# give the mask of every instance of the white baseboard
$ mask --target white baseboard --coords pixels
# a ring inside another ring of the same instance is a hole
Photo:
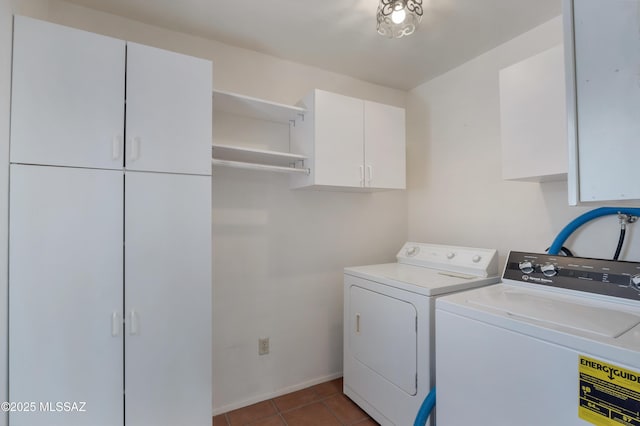
[[[231,411],[236,409],[241,408],[260,402],[267,400],[293,392],[338,378],[343,376],[342,371],[308,381],[272,392],[256,396],[243,401],[238,402],[215,408],[212,409],[212,414],[213,416]]]

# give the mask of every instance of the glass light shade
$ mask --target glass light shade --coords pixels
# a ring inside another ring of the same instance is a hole
[[[423,14],[422,0],[380,0],[377,12],[377,30],[379,34],[391,38],[399,38],[414,33],[421,19]]]

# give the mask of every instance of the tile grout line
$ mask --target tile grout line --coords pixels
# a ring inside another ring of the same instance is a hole
[[[324,401],[322,400],[324,399],[320,397],[316,394],[317,399],[316,397],[311,401],[294,407],[286,410],[280,410],[277,406],[277,405],[273,399],[274,403],[274,404],[278,413],[288,413],[295,410],[306,407],[313,404]]]
[[[273,407],[276,411],[277,416],[279,417],[284,425],[284,426],[288,426],[288,424],[286,420],[282,414],[282,411],[280,410],[275,402],[275,399],[270,399],[270,401]]]
[[[324,400],[320,401],[320,402],[331,414],[338,422],[340,425],[344,426],[346,425],[336,414],[327,404],[325,404]]]
[[[325,392],[332,389],[324,389],[323,393],[313,389],[313,399],[309,402],[284,410],[280,410],[276,402],[276,398],[271,398],[267,400],[275,411],[275,413],[281,420],[284,425],[288,426],[288,423],[283,415],[309,406],[314,404],[319,403],[327,410],[331,413],[331,414],[339,423],[342,426],[353,425],[357,423],[344,423],[338,416],[334,410],[329,407],[326,403],[329,399],[344,395],[342,388],[333,389],[333,392],[326,394]],[[229,412],[223,414],[226,426],[231,426],[231,421],[229,416]],[[363,422],[368,418],[365,412],[365,417],[361,419],[357,420],[357,422]],[[259,420],[261,419],[255,419],[252,421]]]

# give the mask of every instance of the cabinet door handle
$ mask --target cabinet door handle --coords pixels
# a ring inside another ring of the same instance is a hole
[[[121,151],[122,141],[120,136],[114,136],[112,140],[112,159],[115,160],[119,159],[121,155]]]
[[[121,327],[122,325],[122,321],[120,320],[120,316],[118,312],[114,311],[111,316],[111,333],[112,337],[116,337],[119,336]]]
[[[360,165],[359,170],[360,168],[360,185],[363,186],[364,186],[365,177],[364,174],[364,165]]]
[[[129,160],[134,161],[138,160],[140,153],[140,147],[141,141],[139,137],[133,137],[131,140],[131,156]]]
[[[360,333],[360,313],[356,314],[356,333]]]
[[[370,186],[373,179],[373,169],[372,165],[367,165],[368,177],[368,182]]]
[[[129,334],[133,336],[133,335],[137,335],[139,331],[138,326],[138,315],[135,310],[130,310],[130,315]]]

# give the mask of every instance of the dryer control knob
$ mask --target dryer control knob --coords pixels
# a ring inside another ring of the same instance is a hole
[[[548,277],[552,277],[556,275],[557,275],[558,271],[556,265],[550,263],[544,264],[546,265],[541,266],[541,270],[544,275]]]
[[[640,274],[636,274],[631,277],[631,282],[632,286],[639,290],[640,290]]]
[[[519,269],[524,273],[528,274],[533,272],[535,268],[534,269],[534,264],[530,261],[524,261],[519,263]]]
[[[407,256],[411,257],[415,256],[420,252],[420,248],[417,246],[413,246],[409,248],[407,248],[406,252]]]
[[[450,252],[446,254],[447,259],[453,259],[455,257],[455,253],[454,252]]]
[[[479,261],[483,258],[479,255],[474,255],[472,258],[472,262],[476,263],[481,262]]]

